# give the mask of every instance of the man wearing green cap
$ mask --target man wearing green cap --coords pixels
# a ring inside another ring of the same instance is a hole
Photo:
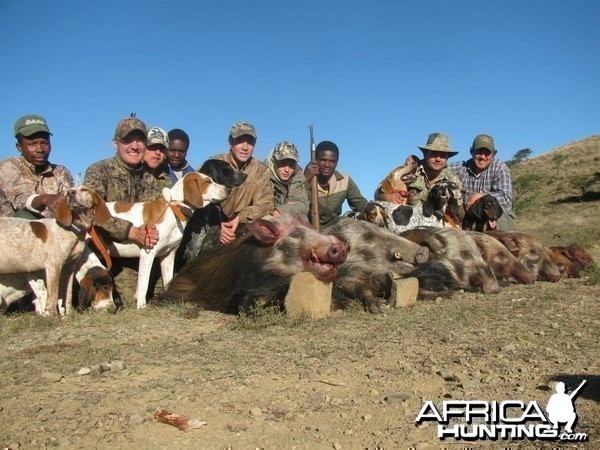
[[[495,158],[497,151],[492,137],[486,134],[479,134],[474,140],[470,150],[472,158],[466,161],[449,164],[450,169],[459,176],[462,182],[465,204],[467,209],[478,199],[487,194],[494,196],[498,201],[502,209],[502,215],[498,218],[496,230],[501,231],[513,231],[515,216],[512,207],[512,179],[509,167],[503,162]]]
[[[28,115],[20,118],[14,123],[14,135],[17,140],[16,147],[21,156],[17,157],[10,157],[0,162],[0,190],[4,192],[6,198],[16,216],[31,219],[46,217],[53,217],[53,211],[63,196],[73,185],[72,176],[66,167],[48,162],[51,150],[50,131],[44,118],[37,115]]]
[[[233,168],[241,171],[248,176],[242,185],[234,187],[229,197],[221,203],[222,213],[220,243],[225,244],[234,240],[236,232],[239,226],[256,220],[270,213],[273,209],[272,190],[268,168],[261,162],[252,156],[257,138],[255,128],[252,124],[245,122],[238,122],[231,127],[228,140],[230,151],[215,156],[211,158],[227,161]]]
[[[132,113],[130,117],[121,120],[116,127],[113,142],[116,152],[115,156],[100,161],[93,164],[87,169],[84,179],[84,184],[94,189],[100,197],[107,201],[137,202],[154,200],[162,194],[155,178],[148,170],[143,161],[147,146],[147,129],[145,124]],[[135,226],[128,221],[113,217],[106,223],[102,227],[114,241],[120,241],[128,239],[134,241],[147,248],[152,248],[157,243],[159,238],[156,226]]]
[[[447,160],[459,153],[450,149],[450,141],[447,135],[440,133],[431,133],[428,138],[426,145],[417,147],[423,152],[423,159],[419,160],[411,155],[404,165],[394,169],[394,172],[401,171],[407,172],[407,166],[414,165],[414,173],[407,174],[407,192],[397,192],[385,193],[381,190],[382,180],[375,193],[376,200],[400,204],[404,204],[408,201],[409,205],[416,205],[420,202],[425,202],[432,186],[441,181],[446,181],[455,183],[459,189],[457,190],[459,207],[462,203],[462,196],[460,191],[462,184],[460,180],[447,166]]]
[[[270,177],[273,187],[273,201],[275,209],[270,213],[276,217],[286,214],[289,215],[301,215],[308,216],[309,210],[309,205],[308,196],[305,184],[305,178],[298,166],[299,158],[298,150],[294,144],[287,141],[277,143],[264,162],[269,167]]]

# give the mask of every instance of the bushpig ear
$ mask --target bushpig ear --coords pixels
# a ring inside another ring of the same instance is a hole
[[[519,249],[519,247],[513,235],[509,235],[507,236],[502,236],[501,235],[500,240],[510,252],[517,256]]]
[[[260,242],[268,246],[275,244],[280,237],[282,233],[280,228],[277,222],[269,220],[264,219],[260,219],[251,223],[249,227],[254,237]]]
[[[72,222],[72,213],[67,201],[67,197],[61,197],[58,205],[56,209],[54,214],[55,216],[55,220],[62,225],[66,227],[70,226]]]
[[[440,236],[436,235],[431,235],[430,238],[423,242],[422,245],[426,245],[431,251],[437,255],[443,255],[446,250],[446,246],[444,240]]]

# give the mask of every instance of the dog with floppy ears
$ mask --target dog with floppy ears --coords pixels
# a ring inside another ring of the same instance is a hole
[[[86,240],[94,224],[102,224],[111,216],[103,202],[93,190],[84,186],[79,186],[69,190],[57,209],[53,219],[28,220],[19,218],[7,217],[0,218],[0,284],[4,293],[7,282],[11,283],[14,290],[26,285],[25,279],[36,294],[37,298],[35,306],[37,314],[67,314],[71,306],[74,268],[84,249]],[[14,300],[15,296],[1,294],[3,301]],[[45,275],[46,289],[39,285]]]
[[[151,268],[155,258],[159,257],[163,286],[166,287],[173,277],[175,256],[188,221],[196,209],[202,208],[212,203],[218,203],[227,198],[230,193],[230,188],[214,182],[210,176],[196,172],[192,172],[179,179],[172,188],[164,188],[160,198],[149,202],[105,202],[112,216],[127,220],[135,226],[156,225],[159,235],[158,243],[151,249],[143,248],[131,241],[113,242],[105,242],[108,253],[111,257],[132,258],[139,258],[138,278],[135,296],[137,309],[145,307]],[[91,267],[102,265],[92,250],[87,250],[82,259],[78,272],[82,277]]]

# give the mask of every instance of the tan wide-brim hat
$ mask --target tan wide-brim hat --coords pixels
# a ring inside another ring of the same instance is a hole
[[[427,142],[425,146],[419,146],[418,148],[424,152],[429,151],[433,151],[447,153],[449,158],[458,154],[458,151],[454,151],[450,149],[450,141],[448,136],[444,134],[440,133],[433,133],[429,135]]]

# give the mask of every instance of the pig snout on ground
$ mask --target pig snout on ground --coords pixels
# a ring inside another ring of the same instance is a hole
[[[443,284],[447,286],[456,286],[462,289],[473,291],[480,290],[485,293],[495,293],[500,291],[500,287],[494,273],[483,259],[473,239],[462,230],[451,228],[422,227],[405,231],[400,235],[416,243],[428,247],[430,251],[429,259],[444,264],[448,270],[446,273],[452,276],[453,280],[445,280]],[[425,279],[427,272],[423,269],[420,273],[421,280],[429,285],[433,284]],[[438,279],[443,275],[443,271],[437,269],[433,272]]]

